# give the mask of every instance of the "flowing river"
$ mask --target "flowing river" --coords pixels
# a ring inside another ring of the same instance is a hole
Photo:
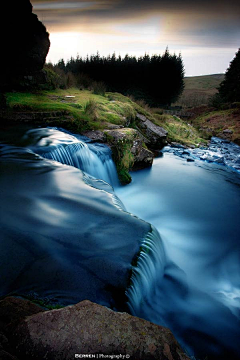
[[[155,287],[153,292],[146,291],[144,295],[144,301],[136,307],[136,315],[169,327],[191,354],[193,348],[196,356],[203,359],[207,356],[212,359],[230,359],[235,358],[230,349],[237,352],[239,348],[240,288],[240,174],[220,165],[212,164],[201,161],[189,162],[172,154],[164,153],[162,157],[155,159],[152,169],[132,173],[133,182],[125,188],[120,188],[116,191],[128,210],[154,225],[161,235],[166,255],[174,264],[166,266],[163,277],[160,281],[155,273]]]
[[[128,310],[133,314],[161,325],[169,327],[188,354],[197,359],[239,360],[240,319],[240,243],[239,239],[240,201],[240,174],[229,167],[196,159],[190,162],[168,151],[154,160],[153,168],[132,173],[133,183],[123,187],[119,185],[114,165],[108,148],[99,144],[91,144],[88,139],[55,129],[40,129],[22,130],[5,133],[0,148],[1,229],[0,258],[1,265],[0,296],[11,294],[29,295],[33,293],[65,305],[86,299],[102,304],[117,310]]]

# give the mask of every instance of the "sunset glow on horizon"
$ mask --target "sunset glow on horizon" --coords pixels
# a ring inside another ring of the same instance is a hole
[[[170,4],[164,1],[151,0],[147,2],[142,0],[134,0],[130,3],[124,0],[62,1],[32,0],[33,10],[45,25],[50,34],[51,47],[46,61],[55,63],[62,58],[66,61],[78,55],[82,57],[90,56],[99,52],[101,56],[107,56],[115,52],[117,56],[133,55],[138,57],[146,53],[150,55],[163,53],[168,46],[170,53],[182,54],[185,67],[186,76],[192,76],[225,72],[230,62],[240,46],[240,6],[230,1],[223,1],[213,0],[210,5],[204,1],[200,2],[173,0]]]

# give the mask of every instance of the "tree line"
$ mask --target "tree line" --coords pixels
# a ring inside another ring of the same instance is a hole
[[[98,53],[89,57],[84,58],[77,56],[77,58],[72,58],[66,62],[62,59],[52,68],[59,73],[62,72],[68,76],[66,81],[71,82],[76,81],[86,87],[96,81],[100,91],[104,91],[104,87],[108,91],[119,92],[125,95],[132,95],[136,100],[141,99],[145,100],[150,106],[165,106],[175,102],[184,89],[184,67],[181,55],[171,55],[167,48],[163,55],[154,55],[150,56],[146,54],[140,57],[126,55],[125,57],[117,56],[114,53],[106,57],[102,56]]]
[[[233,103],[240,103],[240,47],[235,55],[234,59],[230,63],[228,68],[226,71],[224,79],[220,84],[218,88],[218,92],[214,96],[209,104],[217,108],[225,107]]]

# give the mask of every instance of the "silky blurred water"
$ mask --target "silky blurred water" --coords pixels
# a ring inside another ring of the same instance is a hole
[[[239,360],[240,314],[240,175],[225,166],[201,161],[190,162],[171,153],[167,153],[155,160],[152,168],[132,173],[133,183],[123,187],[119,186],[114,165],[108,148],[100,144],[92,144],[86,139],[53,129],[18,129],[14,127],[1,134],[0,157],[0,191],[1,195],[0,212],[1,239],[0,244],[0,296],[10,293],[27,294],[32,291],[65,304],[77,302],[85,298],[118,310],[125,309],[124,302],[128,300],[129,308],[133,314],[170,328],[183,347],[190,355],[202,360]],[[134,266],[129,287],[131,264],[135,262]],[[124,297],[125,289],[128,298]]]
[[[22,138],[22,143],[34,152],[45,158],[55,160],[63,164],[75,167],[98,179],[106,181],[110,185],[115,186],[119,185],[119,182],[115,165],[112,160],[110,148],[105,145],[97,143],[90,143],[90,139],[76,134],[74,135],[62,129],[52,128],[39,128],[37,129],[32,129],[27,131]]]
[[[116,189],[116,193],[120,197],[128,211],[153,224],[158,230],[162,239],[167,258],[173,265],[166,266],[164,279],[159,273],[159,280],[155,280],[155,293],[145,293],[145,300],[137,311],[137,315],[148,319],[156,323],[163,324],[171,328],[182,344],[191,354],[202,359],[236,359],[240,357],[239,347],[240,331],[239,323],[240,313],[240,175],[226,167],[201,161],[190,162],[165,152],[163,157],[155,158],[153,168],[132,173],[133,182],[126,187]],[[139,288],[139,292],[144,291]]]
[[[56,130],[46,129],[36,129],[29,132],[17,140],[18,145],[24,144],[29,147],[10,145],[6,144],[6,140],[14,142],[10,135],[0,145],[0,255],[0,296],[15,294],[27,296],[33,293],[40,298],[46,298],[64,305],[75,303],[87,299],[118,310],[125,309],[125,291],[129,278],[132,260],[138,252],[142,240],[151,229],[149,224],[126,213],[121,202],[116,196],[111,185],[104,181],[93,176],[96,172],[109,181],[117,176],[115,167],[109,155],[109,149],[96,146],[96,152],[101,153],[98,157],[78,139]],[[76,166],[70,166],[69,161],[76,161],[76,164],[87,164],[84,172]],[[49,160],[33,152],[33,148],[42,154],[47,153]],[[84,161],[80,160],[89,155],[90,159]],[[113,172],[108,178],[109,168]],[[58,155],[58,148],[62,149]]]

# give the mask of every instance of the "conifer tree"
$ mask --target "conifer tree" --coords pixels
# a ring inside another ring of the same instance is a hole
[[[86,58],[86,59],[79,58],[75,60],[73,58],[65,64],[62,60],[56,65],[66,72],[71,72],[76,75],[83,74],[95,82],[104,82],[108,91],[115,91],[127,95],[131,95],[136,99],[143,99],[151,106],[167,106],[176,101],[183,90],[184,86],[184,68],[182,59],[180,53],[179,56],[170,54],[168,48],[163,55],[154,55],[150,56],[146,54],[142,57],[137,58],[126,53],[125,57],[118,56],[114,53],[106,57],[100,57],[99,53]]]
[[[229,67],[226,72],[225,74],[225,78],[224,79],[220,85],[219,90],[219,94],[221,98],[224,102],[239,102],[240,100],[240,49],[239,49],[234,58],[230,63]]]

